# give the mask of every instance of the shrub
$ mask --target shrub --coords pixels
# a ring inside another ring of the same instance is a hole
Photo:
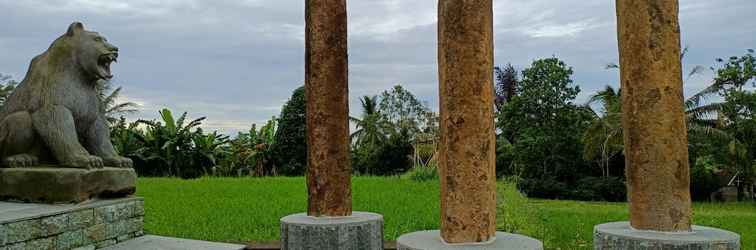
[[[529,197],[533,198],[554,199],[562,199],[569,198],[569,192],[566,184],[558,181],[553,177],[547,177],[543,179],[524,179],[519,182],[517,186],[520,191]]]
[[[691,184],[690,186],[692,199],[696,201],[709,201],[712,193],[717,191],[721,186],[715,172],[719,170],[719,166],[717,166],[712,156],[705,156],[696,159],[695,163],[691,167],[690,172],[691,176],[690,178]]]
[[[576,188],[572,195],[572,199],[592,201],[608,201],[617,202],[626,201],[626,186],[622,179],[617,177],[585,177],[579,180],[578,180]]]
[[[411,180],[420,182],[438,180],[439,177],[437,168],[434,166],[424,167],[420,166],[416,166],[403,175],[403,177]]]

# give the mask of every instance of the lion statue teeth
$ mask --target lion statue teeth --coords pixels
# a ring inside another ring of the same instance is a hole
[[[110,132],[100,108],[100,102],[97,90],[98,81],[108,80],[113,77],[110,66],[118,58],[118,48],[109,43],[104,37],[95,32],[85,30],[81,23],[76,22],[70,25],[66,33],[55,40],[48,50],[33,59],[25,77],[13,94],[9,97],[0,113],[0,166],[13,168],[30,167],[40,164],[55,164],[67,167],[90,169],[108,167],[131,168],[133,164],[130,159],[118,156],[110,140]]]

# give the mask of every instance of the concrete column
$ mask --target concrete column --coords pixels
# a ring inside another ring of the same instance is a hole
[[[635,229],[670,232],[691,231],[691,205],[686,120],[684,112],[680,50],[680,27],[678,21],[678,0],[616,0],[623,108],[623,124],[631,225]]]
[[[622,95],[623,101],[623,126],[630,215],[630,222],[615,222],[594,226],[594,249],[712,249],[740,250],[740,236],[732,232],[709,227],[691,226],[691,205],[686,120],[684,112],[680,50],[680,29],[678,21],[678,0],[616,0]]]
[[[346,0],[306,0],[306,60],[306,87],[307,108],[306,112],[308,160],[307,182],[308,190],[308,215],[317,217],[324,216],[348,216],[352,214],[351,195],[351,166],[349,153],[348,92],[347,16]]]
[[[440,0],[438,4],[438,52],[440,95],[440,140],[439,161],[441,188],[441,234],[446,243],[471,243],[492,241],[496,232],[495,140],[493,86],[493,21],[492,0]]]

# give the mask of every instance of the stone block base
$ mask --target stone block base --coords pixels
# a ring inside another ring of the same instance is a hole
[[[342,217],[329,217],[319,218],[307,216],[306,214],[296,214],[287,216],[281,219],[281,249],[302,250],[309,249],[316,250],[325,249],[336,250],[349,249],[372,250],[383,250],[383,217],[379,214],[360,212],[354,212],[352,216]]]
[[[525,236],[499,232],[496,233],[496,237],[494,241],[488,243],[474,244],[448,244],[443,242],[439,230],[432,230],[430,231],[423,231],[411,233],[400,236],[397,240],[397,249],[400,250],[492,250],[496,249],[517,250],[543,250],[543,244],[538,240]]]
[[[106,198],[114,198],[125,197],[135,192],[137,175],[133,169],[119,168],[111,168],[107,168],[89,170],[83,169],[61,168],[0,168],[0,200],[6,200],[40,203],[76,203],[99,197]]]
[[[633,229],[628,222],[614,222],[594,226],[594,249],[599,250],[619,249],[672,250],[682,249],[686,250],[690,249],[711,250],[740,250],[740,236],[732,232],[719,229],[700,226],[693,226],[693,231],[686,233],[669,233],[637,230]]]
[[[72,249],[82,247],[89,249],[103,248],[143,235],[144,201],[140,198],[124,198],[111,200],[96,200],[76,205],[54,205],[0,202],[0,249]]]

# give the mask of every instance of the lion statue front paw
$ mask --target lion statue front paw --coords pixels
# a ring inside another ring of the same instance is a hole
[[[75,155],[71,157],[68,160],[65,165],[76,168],[90,169],[97,168],[104,168],[104,163],[102,158],[96,156],[90,155]]]
[[[103,158],[103,159],[105,166],[111,167],[122,168],[132,168],[133,166],[133,162],[131,159],[124,157],[117,156],[115,157],[109,157]]]

